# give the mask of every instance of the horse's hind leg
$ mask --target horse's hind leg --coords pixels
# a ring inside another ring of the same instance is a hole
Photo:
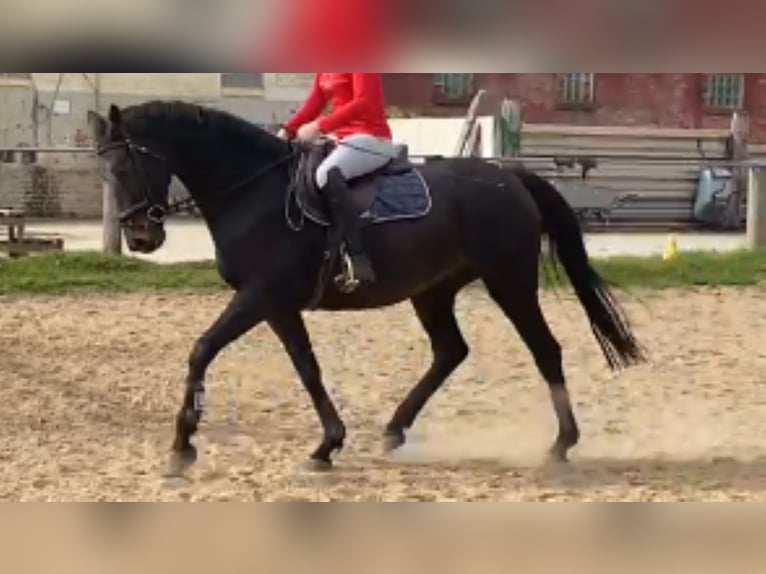
[[[456,295],[466,282],[457,280],[444,283],[412,300],[415,311],[430,339],[433,353],[433,360],[430,368],[399,406],[386,428],[384,439],[386,451],[391,451],[403,445],[405,441],[405,431],[413,425],[416,418],[427,402],[453,372],[468,357],[469,350],[458,326],[454,310]]]
[[[535,359],[537,367],[549,386],[552,400],[559,426],[558,438],[550,451],[550,457],[558,461],[567,461],[567,452],[579,442],[579,431],[571,405],[563,371],[561,347],[551,332],[543,315],[538,298],[538,254],[530,249],[529,252],[485,266],[482,277],[491,297],[501,308],[514,325]],[[507,271],[512,267],[514,272]]]

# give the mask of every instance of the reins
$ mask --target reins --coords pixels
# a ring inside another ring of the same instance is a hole
[[[144,199],[118,215],[121,223],[145,208],[148,220],[161,224],[169,214],[186,212],[195,207],[196,203],[193,198],[189,197],[171,202],[158,200],[153,196],[151,186],[147,179],[141,162],[134,161],[135,154],[145,155],[168,165],[168,159],[155,152],[148,147],[134,142],[130,137],[126,136],[122,141],[112,143],[99,147],[96,151],[96,155],[101,155],[113,149],[126,148],[134,166],[138,165],[138,170],[143,179]],[[227,197],[232,195],[254,181],[266,175],[281,165],[293,160],[301,151],[295,150],[288,144],[290,148],[289,153],[271,162],[247,177],[225,189],[221,195]]]
[[[192,197],[172,201],[158,200],[153,196],[151,186],[146,179],[142,163],[134,161],[135,154],[141,154],[168,164],[168,160],[148,147],[134,142],[126,132],[123,140],[98,147],[96,154],[101,155],[110,150],[125,147],[128,151],[132,162],[139,165],[139,171],[144,179],[144,199],[118,215],[120,222],[124,222],[141,210],[146,210],[147,219],[156,223],[162,223],[168,215],[191,211],[197,205]],[[255,181],[263,177],[282,165],[289,162],[302,155],[304,147],[313,144],[300,142],[297,146],[293,141],[287,141],[289,152],[264,166],[248,176],[225,189],[221,195],[225,197],[230,197]],[[285,210],[288,224],[295,232],[303,228],[303,217],[297,225],[289,217],[289,204],[296,192],[295,188],[297,173],[291,174],[287,193]],[[503,182],[489,182],[481,179],[454,173],[446,173],[448,177],[483,185],[502,188],[507,185]],[[343,146],[359,152],[377,156],[391,161],[396,159],[390,155],[363,148],[345,141],[335,141],[336,146]],[[298,168],[291,171],[299,172]],[[320,138],[326,141],[330,138]]]

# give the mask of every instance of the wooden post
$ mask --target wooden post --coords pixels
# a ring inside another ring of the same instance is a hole
[[[120,255],[122,252],[122,245],[121,228],[119,222],[119,211],[117,206],[115,194],[108,183],[104,181],[103,186],[103,251],[107,253]]]
[[[465,119],[455,150],[455,156],[459,157],[469,155],[466,149],[470,137],[475,124],[481,102],[487,91],[483,89],[477,92],[472,101],[467,112]]]
[[[495,154],[501,157],[519,157],[521,150],[521,108],[517,100],[511,98],[506,96],[501,104],[499,113],[495,117]]]
[[[733,114],[730,126],[730,134],[731,142],[730,159],[735,162],[746,162],[748,158],[748,147],[749,119],[746,112],[742,111],[738,111]],[[742,203],[748,195],[749,191],[749,174],[747,168],[737,166],[732,171],[733,180],[737,201],[738,210],[737,215],[741,214]]]
[[[749,171],[748,199],[747,208],[747,247],[752,250],[766,248],[766,170],[762,169],[752,168]]]

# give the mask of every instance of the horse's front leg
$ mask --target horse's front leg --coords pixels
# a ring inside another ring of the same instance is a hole
[[[328,470],[332,465],[332,453],[343,448],[346,434],[346,429],[322,381],[320,367],[313,351],[309,335],[304,322],[299,312],[286,312],[277,317],[269,317],[268,322],[283,344],[306,390],[310,396],[324,431],[323,441],[310,457],[315,470]]]
[[[197,340],[189,357],[189,364],[183,403],[176,420],[176,432],[173,448],[173,462],[175,470],[180,470],[184,466],[192,464],[196,461],[197,451],[190,439],[196,432],[203,413],[205,388],[204,382],[207,369],[219,353],[228,345],[242,336],[265,319],[259,290],[253,287],[246,287],[236,293],[226,308],[214,324]]]

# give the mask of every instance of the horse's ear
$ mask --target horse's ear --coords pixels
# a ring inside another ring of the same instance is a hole
[[[121,111],[117,105],[111,104],[109,112],[109,120],[113,125],[117,125],[121,124],[122,120]]]
[[[107,134],[109,126],[107,121],[99,114],[92,110],[89,110],[87,114],[87,120],[94,137],[97,141],[102,139]]]

